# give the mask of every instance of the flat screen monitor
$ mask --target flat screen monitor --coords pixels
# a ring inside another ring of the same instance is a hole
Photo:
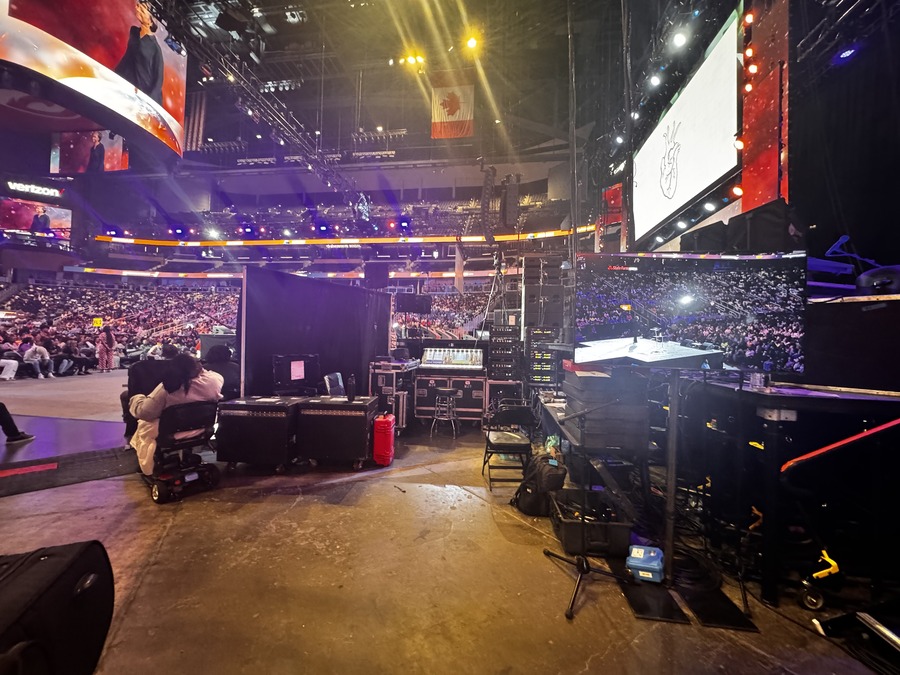
[[[694,369],[726,369],[801,375],[804,369],[806,253],[747,256],[680,254],[585,254],[579,257],[576,278],[576,335],[575,362]]]
[[[291,354],[287,355],[273,355],[273,369],[275,393],[288,392],[305,388],[316,387],[321,378],[320,373],[319,358],[318,354]]]

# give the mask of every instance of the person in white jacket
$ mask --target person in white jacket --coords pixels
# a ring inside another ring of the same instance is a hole
[[[35,344],[23,353],[23,363],[31,365],[39,379],[44,379],[45,375],[50,378],[55,377],[51,371],[51,364],[52,364],[48,350],[45,347]]]
[[[141,471],[149,477],[154,474],[154,457],[159,429],[159,419],[165,409],[172,406],[199,401],[217,401],[221,399],[221,392],[224,381],[221,375],[204,369],[198,360],[191,355],[182,353],[172,359],[169,371],[162,382],[148,395],[139,394],[132,397],[129,404],[129,410],[138,421],[137,429],[130,442],[136,451]],[[183,438],[202,434],[202,429],[195,432],[182,432],[176,437]]]

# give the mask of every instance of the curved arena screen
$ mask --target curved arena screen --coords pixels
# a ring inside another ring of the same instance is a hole
[[[101,104],[149,132],[179,154],[183,153],[186,64],[186,57],[168,46],[166,29],[153,20],[156,30],[142,36],[140,27],[144,5],[130,0],[68,0],[56,2],[41,0],[0,0],[0,60],[19,65],[52,79]]]
[[[694,200],[738,165],[738,155],[734,142],[738,127],[738,39],[737,18],[733,15],[704,61],[674,101],[635,156],[634,169],[634,204],[635,238],[639,239]]]

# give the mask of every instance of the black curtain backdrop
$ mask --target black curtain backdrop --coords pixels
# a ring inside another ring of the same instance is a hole
[[[388,353],[388,336],[390,316],[390,296],[384,293],[255,268],[246,268],[245,275],[246,321],[238,324],[239,342],[244,342],[244,395],[270,395],[273,389],[272,355],[277,354],[307,353],[319,355],[322,374],[340,371],[346,384],[348,376],[355,373],[358,394],[365,394],[368,375],[368,364],[376,356]]]
[[[859,53],[814,78],[807,68],[792,68],[789,98],[789,200],[800,221],[814,228],[807,234],[809,255],[821,257],[840,235],[850,235],[850,240],[845,249],[884,265],[900,264],[900,228],[896,228],[897,192],[900,176],[897,159],[900,154],[900,134],[898,128],[900,107],[900,18],[882,25],[871,35],[856,44]],[[803,12],[795,12],[792,31],[803,36],[804,24],[812,25],[819,15],[804,17]],[[817,55],[817,61],[832,59],[837,52],[851,43],[848,39]],[[802,8],[815,3],[795,3]]]

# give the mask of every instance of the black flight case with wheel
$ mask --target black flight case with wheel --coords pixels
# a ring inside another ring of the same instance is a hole
[[[0,673],[64,673],[74,675],[89,675],[94,672],[102,652],[112,618],[114,606],[114,584],[113,571],[105,548],[98,540],[74,543],[37,549],[27,553],[0,556]]]
[[[298,458],[297,427],[299,405],[307,399],[302,397],[252,396],[220,403],[218,411],[218,425],[215,442],[218,461],[228,463],[230,469],[239,462],[273,467],[280,474]]]

